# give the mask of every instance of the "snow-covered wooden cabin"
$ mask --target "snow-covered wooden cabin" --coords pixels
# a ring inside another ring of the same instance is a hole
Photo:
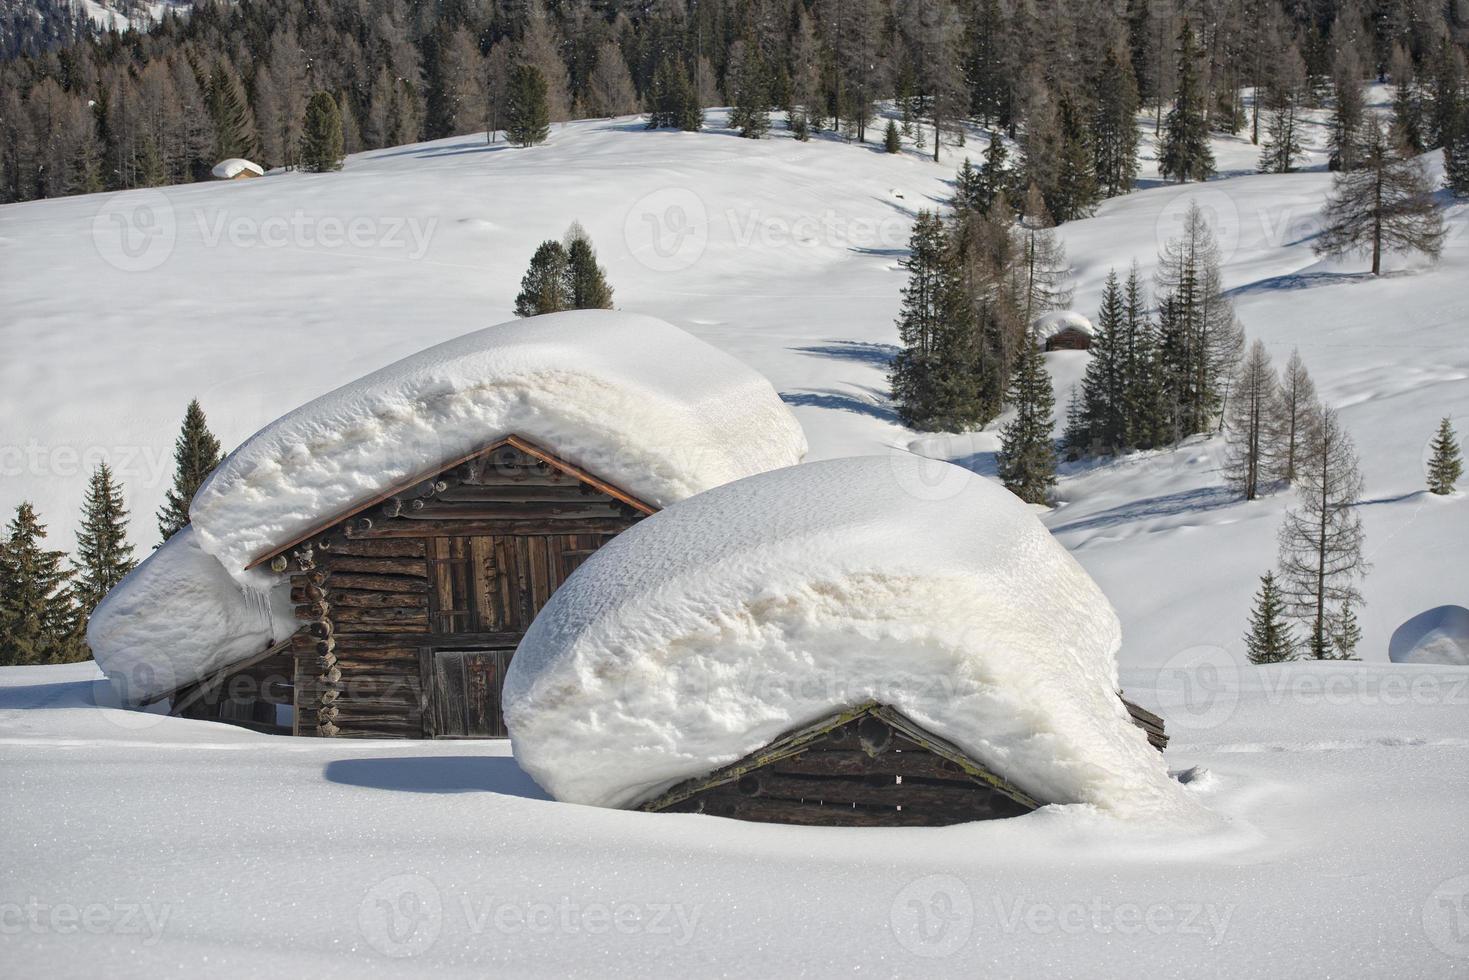
[[[211,176],[217,180],[232,180],[251,179],[264,176],[265,171],[261,166],[249,160],[241,158],[228,158],[217,163],[211,170]]]
[[[1095,337],[1095,328],[1087,317],[1074,311],[1066,310],[1048,313],[1038,318],[1035,325],[1035,335],[1045,351],[1072,350],[1089,350]]]
[[[591,554],[659,508],[727,481],[799,461],[806,448],[801,429],[767,381],[744,365],[659,320],[613,312],[585,311],[517,321],[460,338],[400,361],[299,409],[256,434],[224,462],[193,501],[191,525],[118,586],[94,615],[88,636],[98,660],[132,703],[168,698],[173,713],[297,735],[424,738],[504,736],[500,686],[522,635],[563,583]]]
[[[506,682],[506,714],[517,762],[558,800],[609,807],[708,814],[755,821],[842,826],[938,825],[1019,815],[1050,803],[1084,803],[1121,816],[1185,816],[1198,808],[1163,765],[1161,720],[1119,696],[1116,654],[1121,637],[1118,619],[1099,589],[1022,502],[992,481],[945,463],[895,456],[831,460],[756,475],[680,502],[636,525],[591,558],[543,610],[521,645]]]

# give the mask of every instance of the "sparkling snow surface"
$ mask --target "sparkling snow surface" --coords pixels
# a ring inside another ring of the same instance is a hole
[[[264,428],[228,457],[197,494],[189,512],[203,547],[237,576],[256,557],[365,500],[514,433],[659,507],[737,478],[798,462],[807,450],[805,434],[766,379],[727,354],[654,317],[599,310],[575,311],[505,323],[457,338],[396,362],[305,405]]]
[[[1201,816],[1116,698],[1119,623],[1105,597],[1024,504],[1001,487],[958,467],[914,457],[889,456],[826,461],[761,474],[700,495],[642,522],[598,552],[558,591],[522,642],[506,678],[506,712],[518,763],[559,800],[608,806],[633,805],[676,782],[740,759],[786,731],[871,698],[891,705],[1047,803],[1092,803],[1113,814],[1170,819]]]

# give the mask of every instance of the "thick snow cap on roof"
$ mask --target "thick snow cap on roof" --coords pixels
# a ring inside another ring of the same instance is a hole
[[[94,610],[88,622],[87,640],[94,657],[127,704],[148,702],[260,652],[294,632],[297,625],[285,588],[257,594],[237,584],[215,558],[201,551],[193,528],[185,528],[167,541],[119,583]]]
[[[1118,618],[1098,587],[1023,504],[999,485],[949,464],[898,455],[810,463],[752,477],[689,499],[634,526],[597,552],[570,578],[536,619],[513,660],[505,684],[506,717],[518,763],[559,800],[614,807],[632,806],[686,778],[701,775],[746,756],[789,730],[870,699],[891,705],[1044,802],[1093,804],[1116,815],[1185,819],[1202,813],[1129,718],[1117,695]]]
[[[1092,337],[1096,336],[1095,327],[1087,317],[1080,313],[1069,310],[1048,312],[1036,319],[1034,328],[1036,336],[1043,342],[1071,329],[1075,329]]]
[[[361,503],[514,433],[658,508],[735,479],[800,461],[807,448],[802,429],[767,380],[751,368],[660,319],[612,311],[575,311],[504,323],[422,351],[319,398],[266,427],[229,456],[195,497],[190,512],[202,546],[237,576],[251,561]]]
[[[262,167],[248,160],[241,158],[229,158],[219,162],[212,168],[211,173],[213,177],[223,179],[231,179],[246,171],[259,175],[263,175],[264,171]]]

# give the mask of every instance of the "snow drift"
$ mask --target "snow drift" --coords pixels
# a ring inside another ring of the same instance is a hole
[[[148,702],[257,653],[294,632],[296,624],[287,589],[254,594],[234,581],[216,559],[200,550],[194,529],[186,527],[167,541],[120,582],[95,609],[88,622],[87,643],[126,705]]]
[[[509,435],[518,434],[658,507],[741,477],[798,462],[808,448],[801,428],[767,380],[747,366],[661,320],[614,311],[574,311],[501,324],[431,347],[317,399],[261,430],[230,456],[195,496],[190,515],[203,547],[237,575],[253,559],[318,524],[401,483]]]
[[[284,577],[244,569],[254,558],[408,479],[429,472],[511,434],[518,434],[659,507],[721,483],[799,461],[807,449],[803,432],[770,384],[752,369],[659,319],[608,311],[577,311],[502,324],[429,348],[317,399],[263,429],[227,458],[198,492],[191,506],[191,529],[173,539],[115,588],[94,616],[88,637],[95,657],[129,700],[150,700],[260,651],[295,628]]]
[[[1045,802],[1088,803],[1118,815],[1184,818],[1202,811],[1167,774],[1161,757],[1131,723],[1116,693],[1120,623],[1101,591],[1020,501],[999,486],[951,465],[896,455],[817,462],[755,476],[687,500],[636,525],[592,556],[538,616],[513,659],[505,684],[506,717],[518,763],[559,800],[614,807],[631,806],[684,779],[735,761],[796,726],[871,698],[892,705]]]
[[[1389,659],[1395,663],[1420,664],[1469,665],[1469,609],[1455,605],[1446,605],[1425,611],[1404,622],[1392,635],[1389,646]]]

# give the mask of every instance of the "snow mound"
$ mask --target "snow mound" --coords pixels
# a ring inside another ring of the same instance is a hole
[[[1116,815],[1187,819],[1203,812],[1167,774],[1162,757],[1131,722],[1116,692],[1120,625],[1099,588],[1018,499],[993,482],[946,463],[896,456],[843,459],[802,465],[752,477],[695,497],[641,522],[597,552],[557,593],[526,634],[506,676],[505,706],[515,756],[524,769],[559,800],[613,807],[630,807],[679,781],[733,762],[797,726],[870,699],[891,705],[1046,802],[1091,804]]]
[[[219,179],[232,179],[244,172],[251,172],[258,176],[264,176],[264,171],[262,167],[248,160],[241,158],[228,158],[217,163],[211,170],[212,176]]]
[[[1076,329],[1092,337],[1096,337],[1096,330],[1089,318],[1082,314],[1071,310],[1062,310],[1043,314],[1034,321],[1035,334],[1042,343],[1070,329]]]
[[[190,513],[202,547],[237,575],[255,558],[376,495],[515,433],[658,507],[751,474],[797,463],[808,448],[802,429],[767,380],[744,364],[657,318],[601,310],[567,312],[501,324],[431,347],[317,399],[261,430],[227,458],[194,498]]]
[[[88,622],[87,641],[99,666],[103,669],[126,704],[146,703],[257,653],[294,632],[297,626],[286,587],[255,594],[236,583],[215,558],[201,551],[195,530],[186,527],[166,542],[119,583],[96,608]]]
[[[1392,635],[1389,645],[1389,659],[1395,663],[1469,666],[1469,609],[1454,605],[1446,605],[1423,612],[1403,623]]]

